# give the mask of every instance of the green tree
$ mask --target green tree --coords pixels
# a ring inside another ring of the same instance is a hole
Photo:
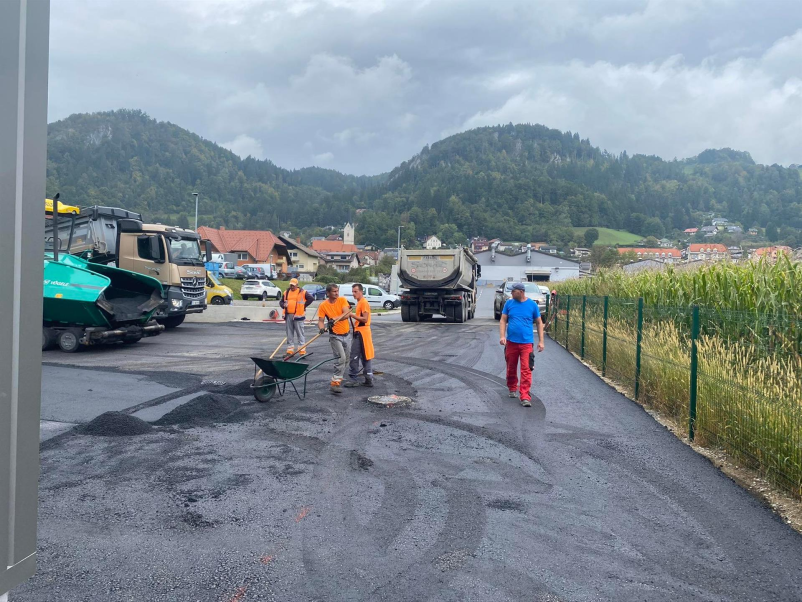
[[[665,234],[665,230],[663,225],[659,218],[654,217],[646,220],[643,227],[641,234],[648,237],[651,236],[658,239],[663,238]]]
[[[588,228],[584,233],[584,238],[585,244],[587,248],[592,248],[595,243],[599,237],[599,231],[595,228]]]
[[[765,233],[767,240],[771,242],[775,242],[779,240],[779,232],[776,225],[772,222],[766,226]]]

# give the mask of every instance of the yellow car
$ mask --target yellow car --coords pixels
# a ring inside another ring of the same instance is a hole
[[[214,275],[213,273],[207,271],[206,285],[207,301],[207,305],[226,305],[231,304],[233,297],[233,291],[228,287],[220,283]]]
[[[81,213],[79,207],[62,204],[59,200],[58,205],[58,212],[61,214],[68,214],[77,215]],[[45,204],[45,213],[53,213],[53,199],[46,199]]]

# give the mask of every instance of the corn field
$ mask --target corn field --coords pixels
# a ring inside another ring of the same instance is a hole
[[[768,481],[802,498],[802,362],[798,347],[802,323],[786,311],[794,293],[802,301],[802,293],[790,290],[788,283],[802,275],[793,264],[711,267],[699,274],[675,271],[629,275],[611,272],[594,279],[560,283],[550,336],[588,362],[642,403],[688,426],[691,416],[691,388],[695,393],[695,442],[726,451],[737,463],[757,469]],[[778,283],[779,290],[767,291],[758,296],[747,290],[741,299],[733,290],[742,282]],[[696,341],[696,378],[692,378],[692,346]],[[598,293],[634,294],[632,298],[604,297]],[[692,305],[699,305],[697,328],[694,332]],[[761,303],[773,311],[764,313],[754,310]],[[644,298],[643,310],[638,309],[638,295]],[[677,299],[691,300],[695,302],[679,306]],[[734,276],[728,285],[727,274]]]

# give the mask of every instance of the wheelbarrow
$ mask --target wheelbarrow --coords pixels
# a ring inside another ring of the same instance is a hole
[[[338,358],[332,357],[313,365],[296,361],[286,361],[252,357],[257,369],[251,386],[255,399],[262,403],[268,402],[278,391],[279,396],[283,396],[287,383],[291,385],[299,399],[303,399],[306,395],[308,374],[312,371],[329,362],[333,361]],[[302,395],[297,389],[294,382],[303,379]]]

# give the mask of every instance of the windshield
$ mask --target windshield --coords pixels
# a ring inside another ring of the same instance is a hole
[[[191,263],[198,262],[203,263],[204,259],[200,247],[198,240],[188,239],[184,239],[177,237],[165,237],[169,243],[170,249],[170,256],[175,261],[185,261]]]
[[[222,286],[220,282],[215,276],[212,272],[206,272],[208,277],[215,286]]]
[[[533,283],[523,283],[525,287],[525,293],[543,293],[539,287],[539,286]],[[509,292],[512,290],[512,285],[516,283],[508,282],[506,285],[506,291]]]

